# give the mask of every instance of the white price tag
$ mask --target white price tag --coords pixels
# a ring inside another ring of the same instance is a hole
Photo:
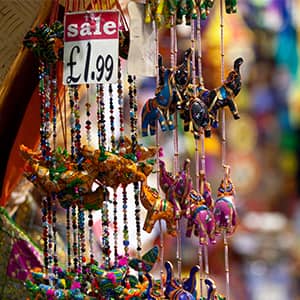
[[[119,11],[114,11],[80,12],[66,14],[64,24],[65,28],[64,39],[64,62],[63,83],[66,85],[73,85],[91,83],[117,83],[118,67],[119,45]]]

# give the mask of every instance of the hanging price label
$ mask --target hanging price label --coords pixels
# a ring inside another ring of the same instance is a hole
[[[67,13],[65,16],[64,29],[65,27],[64,40],[64,62],[63,83],[66,85],[73,85],[89,83],[113,83],[117,82],[118,68],[119,36],[119,11],[98,11],[96,12],[85,12]]]

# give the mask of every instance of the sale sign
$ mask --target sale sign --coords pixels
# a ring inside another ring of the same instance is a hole
[[[64,35],[64,64],[63,83],[66,85],[73,85],[91,83],[116,83],[118,73],[119,39],[119,11],[115,10],[105,11],[67,13],[65,16],[64,26],[65,30]]]

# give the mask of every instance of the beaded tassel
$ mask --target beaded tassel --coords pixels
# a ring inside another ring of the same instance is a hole
[[[57,142],[56,140],[57,136],[57,105],[56,107],[57,99],[57,87],[56,68],[56,64],[52,64],[51,77],[51,91],[52,113],[52,138],[53,152],[55,153],[56,152]],[[57,195],[54,193],[51,194],[52,210],[52,222],[51,226],[52,234],[53,250],[52,248],[53,262],[54,269],[55,275],[57,272],[58,263],[57,250],[57,241],[56,237],[57,231],[56,221],[57,221],[56,215],[57,207]],[[55,170],[56,168],[56,157],[54,154],[52,157],[52,166]],[[49,247],[50,249],[50,244]]]
[[[128,201],[126,188],[124,185],[122,193],[123,195],[123,239],[124,253],[126,257],[129,257],[129,237],[128,224],[127,207],[128,209],[127,202]]]
[[[81,130],[80,117],[80,113],[79,98],[78,87],[76,86],[75,85],[73,89],[74,97],[74,111],[73,109],[74,115],[74,142],[75,152],[77,160],[79,159],[80,150],[81,146]]]
[[[87,145],[90,146],[91,140],[91,124],[92,124],[90,120],[90,115],[91,115],[90,111],[91,105],[89,99],[89,86],[87,83],[86,88],[87,88],[86,93],[87,93],[86,102],[85,107],[86,105],[86,118],[85,125],[86,133]]]
[[[77,271],[78,269],[78,246],[77,237],[78,239],[77,232],[77,209],[76,204],[72,204],[71,208],[72,222],[73,243],[73,262],[74,270]]]
[[[102,231],[103,229],[102,236],[102,248],[104,265],[106,269],[109,269],[110,267],[110,253],[111,253],[109,241],[109,221],[108,204],[108,200],[105,200],[103,204],[102,213]]]
[[[109,100],[110,116],[110,120],[111,138],[111,151],[114,152],[116,151],[116,140],[115,135],[114,114],[114,108],[113,97],[113,93],[112,84],[109,84]]]
[[[124,145],[124,133],[125,129],[124,122],[124,101],[123,96],[122,77],[121,68],[120,59],[119,62],[118,78],[117,89],[118,98],[119,112],[120,130],[120,137],[119,139],[120,149],[122,149]]]
[[[117,194],[116,189],[114,189],[113,196],[113,229],[114,249],[114,262],[115,266],[117,266],[118,260],[118,232],[117,211]],[[115,125],[114,122],[115,117],[114,116],[114,112],[113,93],[112,84],[109,84],[109,99],[110,119],[111,139],[111,151],[114,153],[116,150]]]
[[[99,149],[106,149],[106,141],[105,118],[105,110],[104,95],[104,91],[103,84],[98,84],[96,92],[97,110],[98,135],[98,143]],[[109,232],[109,217],[108,200],[106,196],[101,210],[102,214],[102,256],[104,263],[106,269],[109,269],[110,265],[110,255]]]
[[[52,200],[50,196],[48,196],[47,199],[47,217],[48,235],[48,266],[49,270],[52,264],[52,259],[53,243],[52,226]]]
[[[89,245],[90,263],[93,264],[94,262],[94,257],[93,240],[93,215],[91,210],[89,210],[88,213],[88,219],[89,235]]]
[[[54,272],[56,273],[58,265],[57,248],[57,218],[56,214],[57,210],[57,196],[54,192],[52,195],[52,203],[53,201],[52,208],[52,223],[53,241],[53,260]]]
[[[86,133],[87,145],[90,146],[91,142],[91,127],[90,114],[91,116],[90,110],[91,106],[89,96],[89,86],[87,83],[86,88],[86,94],[87,92],[86,102],[85,107],[86,105],[86,120],[85,125]],[[90,263],[94,263],[93,244],[93,238],[94,240],[93,231],[93,217],[92,210],[88,210],[88,233],[89,249]],[[84,262],[85,261],[85,257],[83,257]]]
[[[49,226],[47,218],[48,212],[48,201],[47,197],[43,197],[42,202],[42,222],[43,232],[42,236],[44,244],[43,247],[44,265],[44,272],[46,275],[47,277],[48,273],[49,262],[48,259],[48,230]]]
[[[124,123],[124,103],[123,94],[122,81],[121,64],[119,59],[118,81],[117,87],[118,101],[119,109],[120,131],[120,136],[119,141],[120,153],[124,147],[125,140],[124,139],[124,132],[125,128]],[[122,186],[123,210],[123,237],[124,255],[129,258],[129,239],[128,222],[127,207],[128,209],[127,200],[128,202],[126,186]]]
[[[114,246],[114,265],[117,266],[118,262],[118,218],[117,203],[118,205],[117,198],[117,194],[116,189],[114,189],[113,198],[113,228]]]
[[[82,266],[84,266],[86,262],[85,252],[86,248],[85,243],[85,218],[83,202],[83,197],[81,192],[79,188],[77,191],[79,195],[78,214],[78,239],[79,259],[79,268],[82,272]]]
[[[43,63],[45,62],[40,61],[39,70],[39,95],[41,104],[40,105],[40,117],[41,121],[40,130],[40,145],[41,153],[45,161],[49,163],[51,162],[51,150],[49,138],[50,134],[50,120],[51,102],[50,104],[51,96],[50,92],[51,90],[51,82],[49,78],[49,68]],[[44,247],[43,251],[44,257],[44,267],[46,276],[48,275],[49,269],[51,265],[52,260],[51,256],[52,238],[50,229],[50,225],[52,222],[51,209],[51,198],[47,196],[43,198],[42,203],[42,217],[43,237]]]
[[[47,162],[51,161],[50,144],[49,140],[50,132],[50,112],[51,108],[50,97],[50,89],[49,70],[42,61],[39,67],[39,94],[41,102],[40,115],[41,119],[40,136],[41,141],[40,142],[41,152],[43,157]]]
[[[69,206],[66,210],[66,230],[67,248],[67,271],[70,272],[71,272],[71,225],[70,214],[70,210]]]
[[[104,95],[104,91],[103,84],[99,84],[97,85],[97,89],[96,93],[97,93],[96,99],[97,97],[97,111],[98,131],[98,140],[99,150],[101,147],[106,148],[106,139],[105,120],[105,110]]]
[[[69,98],[70,104],[70,124],[71,130],[70,134],[71,140],[71,159],[74,160],[75,156],[75,145],[74,147],[75,139],[75,116],[74,107],[75,103],[74,102],[74,98],[73,87],[70,86],[68,89]]]
[[[132,144],[132,153],[134,154],[136,153],[137,141],[137,110],[136,93],[135,76],[128,75],[129,90],[129,94],[130,114],[131,138]],[[140,259],[141,255],[142,246],[141,240],[141,224],[140,213],[141,211],[139,197],[139,186],[138,182],[134,182],[134,187],[135,211],[136,224],[137,238],[137,254]]]

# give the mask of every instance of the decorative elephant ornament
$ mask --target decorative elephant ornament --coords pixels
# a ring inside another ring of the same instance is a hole
[[[189,84],[183,94],[183,99],[180,111],[180,116],[184,121],[184,130],[189,132],[191,122],[193,126],[194,138],[199,140],[199,133],[201,128],[203,128],[206,137],[211,137],[211,127],[218,127],[217,113],[219,109],[228,106],[235,120],[240,118],[237,106],[234,99],[240,91],[241,87],[241,82],[240,67],[243,62],[243,58],[239,58],[234,61],[233,70],[229,72],[227,77],[223,84],[219,87],[211,90],[206,89],[200,83],[196,88],[196,92],[193,90],[195,89],[193,85]]]
[[[216,244],[215,235],[215,220],[213,212],[204,204],[204,200],[201,194],[196,192],[195,190],[192,190],[189,197],[192,199],[190,211],[191,210],[189,217],[187,215],[188,221],[186,235],[187,237],[191,237],[194,228],[194,234],[199,237],[199,242],[201,245],[208,244],[208,239],[212,244]]]
[[[233,234],[235,230],[237,224],[236,220],[237,216],[237,213],[234,201],[235,195],[235,188],[233,183],[230,177],[230,166],[225,165],[225,176],[221,181],[220,185],[218,189],[218,197],[215,202],[214,213],[215,218],[216,222],[216,233],[219,234],[225,231],[225,232],[229,234]]]
[[[175,219],[179,219],[189,208],[188,196],[192,188],[192,180],[190,174],[190,160],[186,159],[184,163],[183,169],[179,171],[175,178],[171,173],[167,171],[165,167],[165,163],[161,160],[159,161],[160,169],[160,176],[159,178],[160,186],[165,194],[168,201],[173,204],[174,210],[174,215]]]
[[[236,208],[234,202],[234,197],[232,196],[224,196],[216,199],[215,204],[214,210],[213,212],[216,224],[216,234],[220,234],[225,231],[225,232],[229,234],[233,234],[235,230],[237,224],[236,220],[237,216]]]
[[[150,135],[154,135],[156,132],[156,123],[159,121],[162,131],[168,130],[172,130],[175,128],[173,122],[173,115],[177,110],[178,105],[182,102],[183,93],[187,86],[191,80],[191,64],[192,50],[190,49],[185,51],[183,63],[173,69],[165,69],[162,65],[161,57],[159,60],[159,85],[156,90],[155,97],[147,100],[142,109],[142,136],[148,136],[148,129],[150,126]]]

